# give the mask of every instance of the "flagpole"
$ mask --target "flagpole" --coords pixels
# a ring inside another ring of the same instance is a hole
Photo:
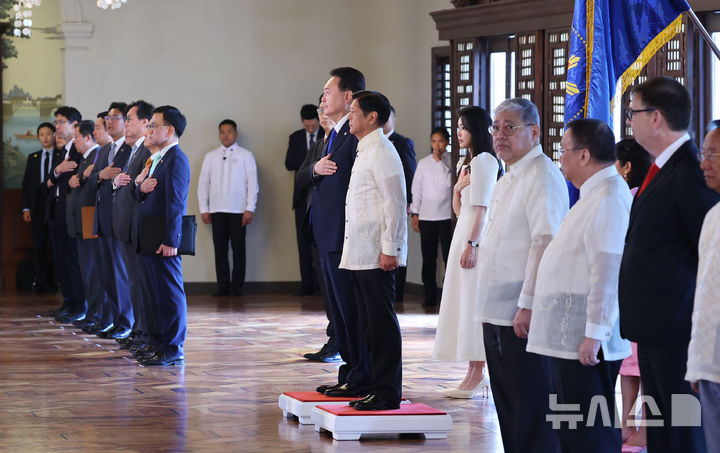
[[[705,28],[699,20],[691,8],[686,11],[690,19],[694,24],[696,28],[700,33],[706,43],[710,48],[718,59],[720,59],[720,51]]]

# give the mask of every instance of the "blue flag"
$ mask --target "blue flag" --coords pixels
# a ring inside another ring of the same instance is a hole
[[[596,118],[612,124],[612,103],[618,101],[626,88],[630,86],[653,55],[681,30],[682,13],[690,8],[686,0],[576,0],[571,31],[566,90],[565,123],[578,118]]]

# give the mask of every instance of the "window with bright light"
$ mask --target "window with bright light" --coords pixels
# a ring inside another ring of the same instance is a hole
[[[503,51],[504,52],[492,52],[490,56],[490,101],[489,105],[491,113],[506,98],[507,76],[507,53]]]

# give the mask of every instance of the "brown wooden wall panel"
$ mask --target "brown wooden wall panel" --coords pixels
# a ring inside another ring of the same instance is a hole
[[[6,290],[15,287],[15,282],[17,263],[21,260],[30,259],[33,244],[33,240],[29,224],[23,223],[22,214],[22,193],[20,189],[4,189],[2,195],[2,272]]]
[[[543,100],[544,114],[541,118],[544,133],[542,141],[544,152],[556,163],[559,158],[560,141],[564,132],[565,96],[566,92],[565,87],[567,73],[566,69],[569,52],[569,30],[565,29],[546,31],[544,50],[545,71],[543,84],[544,92]]]

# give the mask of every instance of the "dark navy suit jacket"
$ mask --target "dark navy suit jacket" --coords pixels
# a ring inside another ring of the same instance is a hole
[[[113,180],[103,180],[97,183],[99,171],[108,166],[107,161],[108,156],[111,146],[102,148],[88,182],[97,184],[97,199],[95,215],[95,233],[101,236],[112,237],[113,195]],[[123,169],[127,161],[132,148],[128,143],[123,143],[119,150],[117,150],[112,160],[114,167]]]
[[[89,165],[93,163],[95,156],[100,148],[95,148],[88,156],[81,161],[74,173],[78,175],[80,180],[80,186],[76,188],[68,188],[68,194],[66,210],[66,224],[69,236],[82,239],[82,206],[95,206],[94,190],[87,184],[87,180],[83,178],[83,174]]]
[[[68,184],[70,178],[76,172],[72,171],[60,174],[56,179],[54,173],[54,169],[64,160],[66,151],[63,146],[54,156],[52,168],[50,172],[49,179],[56,185],[49,189],[49,196],[51,201],[58,193],[57,201],[54,203],[47,203],[46,208],[46,218],[54,220],[63,224],[62,228],[65,228],[66,217],[65,219],[67,196],[69,187]],[[79,165],[83,158],[82,154],[78,152],[73,144],[68,155],[68,160],[73,161]],[[49,211],[51,209],[55,210],[51,215]]]
[[[306,133],[305,129],[301,129],[292,133],[289,137],[289,142],[285,160],[285,165],[287,170],[297,172],[301,167],[307,155],[308,150],[307,145]],[[299,186],[296,182],[294,185],[292,208],[295,209],[305,201],[308,195],[308,191]],[[322,141],[324,134],[324,130],[320,127],[316,132],[315,142],[313,144],[319,140]]]
[[[179,146],[175,145],[168,150],[156,167],[151,177],[157,179],[157,184],[154,190],[146,195],[139,192],[139,186],[134,191],[141,201],[139,220],[141,229],[143,217],[151,216],[165,216],[166,220],[165,231],[162,244],[168,246],[177,248],[181,242],[182,222],[182,216],[186,213],[190,179],[190,167],[188,159]]]
[[[125,186],[117,188],[113,196],[113,206],[112,229],[114,237],[120,241],[128,243],[136,243],[137,236],[140,205],[138,200],[133,193],[135,189],[135,179],[140,173],[144,167],[145,163],[150,156],[150,152],[143,144],[135,152],[127,165],[126,172],[130,175],[131,179],[130,183]]]
[[[45,180],[40,182],[42,156],[43,150],[36,151],[28,156],[22,185],[23,209],[30,209],[32,219],[36,217],[42,221],[45,219],[45,203],[47,196],[47,188],[46,183],[49,173],[47,170],[48,166],[52,168],[52,162],[54,158],[55,150],[51,149],[48,158],[49,162],[45,161]]]
[[[349,121],[347,120],[333,140],[332,147],[329,151],[331,158],[337,165],[337,171],[332,175],[315,177],[310,204],[310,219],[314,238],[320,252],[325,254],[342,251],[345,222],[345,203],[352,167],[354,163],[358,142],[356,137],[349,132]],[[306,170],[312,173],[314,164]],[[328,152],[322,152],[323,156]]]
[[[414,144],[412,140],[395,132],[388,137],[388,138],[393,144],[397,151],[402,162],[406,186],[407,201],[408,205],[412,202],[412,193],[411,189],[413,176],[417,166],[416,155],[414,149]]]
[[[620,270],[619,287],[620,326],[622,336],[632,341],[649,345],[687,345],[690,339],[691,322],[698,261],[698,243],[703,221],[708,210],[720,200],[720,195],[708,188],[699,167],[696,144],[691,140],[680,147],[663,166],[641,194],[634,197]]]

